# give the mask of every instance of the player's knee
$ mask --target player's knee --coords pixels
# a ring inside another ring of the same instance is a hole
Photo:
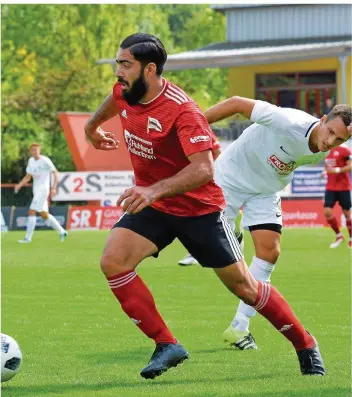
[[[129,270],[133,270],[128,267],[125,260],[117,256],[109,254],[104,254],[101,258],[100,264],[102,272],[104,273],[106,277],[110,277]]]
[[[326,208],[328,207],[324,208],[324,215],[326,219],[328,219],[332,218],[332,209],[330,208]]]
[[[262,245],[259,247],[257,247],[256,252],[256,256],[259,258],[272,264],[275,264],[278,260],[281,252],[279,243],[274,242],[271,244]]]
[[[46,212],[41,212],[40,215],[42,218],[43,219],[45,220],[48,219],[48,213]]]
[[[275,245],[270,251],[270,261],[267,262],[274,264],[278,261],[281,252],[280,247],[279,245]]]

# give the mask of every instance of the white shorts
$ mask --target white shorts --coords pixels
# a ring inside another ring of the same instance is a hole
[[[279,193],[267,194],[248,193],[241,191],[234,186],[224,181],[218,173],[215,174],[215,182],[222,188],[226,202],[225,215],[231,224],[233,225],[241,206],[243,210],[243,227],[248,230],[249,226],[265,224],[270,223],[277,224],[282,226],[282,220],[281,199]]]
[[[49,196],[48,192],[44,191],[40,191],[35,193],[32,201],[30,205],[30,210],[33,210],[39,212],[48,212],[48,196]]]

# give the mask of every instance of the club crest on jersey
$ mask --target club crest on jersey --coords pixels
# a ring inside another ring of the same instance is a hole
[[[291,173],[295,168],[296,163],[295,161],[291,161],[288,163],[286,163],[281,160],[275,155],[273,154],[268,158],[267,162],[281,175],[287,175]]]
[[[156,119],[148,116],[148,123],[147,132],[149,133],[150,130],[153,129],[159,132],[162,132],[162,127],[159,121]]]

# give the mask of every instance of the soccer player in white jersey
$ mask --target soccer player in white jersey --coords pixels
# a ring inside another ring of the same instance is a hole
[[[208,109],[205,113],[208,122],[213,123],[238,113],[248,117],[254,124],[245,129],[241,136],[226,149],[215,162],[215,181],[223,190],[227,205],[225,213],[230,222],[234,222],[241,205],[244,211],[243,226],[250,231],[255,249],[255,255],[249,268],[255,279],[270,283],[270,278],[280,254],[280,240],[282,225],[281,201],[279,193],[292,179],[294,169],[302,165],[316,164],[326,157],[330,150],[342,144],[351,137],[351,107],[344,105],[336,105],[328,115],[324,115],[320,120],[300,110],[275,106],[263,101],[237,97],[232,97]],[[249,330],[249,324],[256,311],[241,301],[232,323],[224,333],[224,340],[236,348],[243,350],[258,348]]]
[[[31,155],[26,170],[26,174],[22,180],[15,187],[15,193],[16,193],[33,178],[33,199],[29,208],[26,234],[24,240],[18,240],[19,243],[30,243],[35,229],[36,221],[36,213],[39,212],[41,217],[46,220],[48,226],[50,226],[60,234],[60,240],[63,241],[67,235],[67,233],[58,222],[55,217],[48,212],[48,202],[49,192],[51,196],[56,195],[56,188],[58,181],[58,172],[51,160],[47,157],[40,154],[40,145],[37,143],[31,143],[29,150]],[[53,186],[50,188],[51,175],[54,176]]]

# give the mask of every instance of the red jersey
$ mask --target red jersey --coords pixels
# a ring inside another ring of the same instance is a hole
[[[345,146],[340,146],[331,150],[329,154],[325,159],[325,167],[328,168],[342,167],[346,166],[347,162],[352,159],[351,150]],[[331,174],[327,174],[327,179],[326,190],[337,191],[347,191],[351,190],[351,185],[350,172],[342,172],[344,173]]]
[[[130,106],[123,98],[121,85],[117,83],[113,88],[113,97],[118,107],[125,141],[129,152],[135,176],[136,186],[149,186],[159,181],[173,176],[191,163],[186,156],[199,152],[212,149],[212,132],[203,114],[194,101],[187,96],[181,89],[164,79],[164,86],[162,92],[154,99],[147,103]],[[197,216],[220,211],[225,207],[225,200],[221,189],[213,180],[191,191],[172,197],[163,198],[154,202],[151,206],[157,210],[179,216]]]
[[[217,138],[217,137],[211,128],[210,127],[210,131],[212,143],[212,152],[214,153],[215,150],[220,149],[221,149],[221,147],[220,143]]]

